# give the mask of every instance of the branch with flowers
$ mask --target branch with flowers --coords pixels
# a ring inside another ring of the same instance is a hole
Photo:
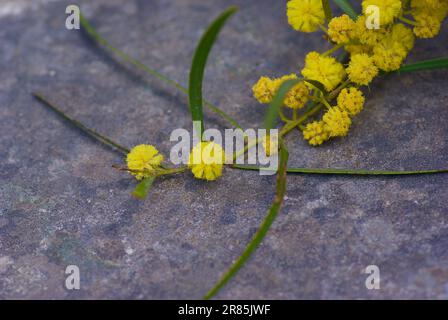
[[[310,145],[317,146],[330,139],[347,135],[353,118],[363,109],[365,98],[361,88],[370,84],[373,79],[382,73],[393,72],[403,73],[434,69],[448,68],[448,58],[440,58],[409,64],[403,64],[414,45],[415,37],[428,38],[436,36],[442,22],[448,14],[448,1],[420,0],[405,1],[395,0],[366,0],[362,2],[363,14],[358,16],[348,1],[342,0],[333,1],[346,13],[338,17],[333,17],[328,0],[292,0],[287,3],[288,21],[295,30],[308,33],[322,30],[332,47],[324,53],[311,52],[306,56],[301,75],[291,74],[277,78],[261,77],[252,89],[254,97],[261,103],[269,105],[263,126],[268,130],[274,128],[279,117],[284,123],[278,133],[278,144],[272,145],[267,138],[256,142],[262,145],[267,153],[278,152],[280,160],[277,175],[277,186],[274,200],[258,230],[239,258],[203,298],[209,299],[216,295],[244,265],[266,235],[280,210],[286,190],[286,173],[298,174],[395,175],[447,173],[447,169],[435,169],[419,171],[392,171],[310,168],[288,168],[288,151],[283,138],[294,130],[300,130]],[[114,165],[117,170],[128,172],[140,181],[133,193],[137,198],[145,199],[156,178],[190,171],[195,178],[210,181],[216,180],[223,174],[224,162],[222,146],[210,141],[200,141],[190,152],[188,166],[171,167],[164,163],[164,157],[155,146],[144,144],[129,149],[79,122],[66,114],[42,94],[34,93],[35,97],[70,123],[101,143],[126,156],[126,166]],[[235,127],[242,128],[236,120],[202,96],[202,82],[208,55],[224,23],[237,11],[232,6],[216,18],[205,32],[196,49],[190,72],[189,86],[185,87],[112,46],[109,42],[100,36],[85,18],[80,16],[83,29],[89,37],[119,58],[171,85],[178,90],[187,94],[192,120],[200,123],[199,133],[203,130],[203,105]],[[370,29],[366,28],[367,8],[373,5],[380,9],[380,29]],[[227,168],[239,170],[263,170],[259,167],[231,164]],[[243,149],[236,152],[234,158],[247,152],[253,145],[246,144]]]

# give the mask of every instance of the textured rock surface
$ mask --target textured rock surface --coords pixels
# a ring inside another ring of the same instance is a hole
[[[78,32],[65,30],[65,6],[74,1],[24,0],[0,0],[0,298],[200,298],[240,253],[259,225],[273,196],[274,177],[259,177],[256,172],[227,171],[217,183],[205,183],[195,180],[188,174],[157,181],[148,199],[142,203],[129,196],[135,182],[128,175],[110,169],[111,164],[122,163],[121,157],[69,126],[31,97],[30,92],[38,90],[71,115],[127,146],[150,141],[167,154],[172,145],[167,138],[174,128],[190,128],[185,96],[129,66],[122,67]],[[447,175],[394,178],[363,178],[295,175],[288,177],[288,190],[284,208],[260,248],[246,266],[217,297],[222,298],[263,298],[286,299],[307,298],[448,298],[448,194]],[[241,10],[225,28],[210,59],[206,76],[206,96],[241,121],[245,127],[256,127],[262,121],[264,109],[250,97],[250,87],[261,74],[278,75],[297,70],[308,50],[325,48],[320,34],[298,34],[287,26],[283,1],[237,0],[232,1],[168,0],[144,1],[99,0],[79,2],[86,16],[109,41],[126,52],[182,83],[186,83],[192,52],[204,28],[213,16],[232,3],[240,4]],[[313,167],[342,167],[382,169],[446,168],[448,164],[448,97],[446,72],[437,71],[387,77],[372,86],[366,109],[355,121],[349,138],[331,142],[320,148],[309,148],[295,132],[288,139],[291,165]],[[410,61],[447,55],[448,32],[447,24],[437,40],[419,41]],[[65,267],[70,264],[79,265],[81,272],[81,291],[64,290]],[[366,290],[363,270],[373,263],[381,269],[381,290]],[[226,123],[207,112],[207,125],[223,128]]]

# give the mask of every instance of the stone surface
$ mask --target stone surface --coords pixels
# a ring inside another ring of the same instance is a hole
[[[158,180],[147,201],[137,201],[129,195],[136,182],[125,174],[112,169],[110,164],[122,164],[123,158],[70,126],[29,95],[33,91],[40,91],[69,114],[128,147],[142,142],[156,144],[166,155],[172,145],[168,138],[172,130],[179,127],[190,128],[186,99],[178,92],[130,66],[118,64],[79,32],[65,30],[65,6],[74,1],[26,0],[0,0],[0,298],[51,298],[74,299],[97,298],[193,299],[202,297],[241,252],[261,222],[273,197],[275,178],[228,169],[217,183],[204,183],[187,174]],[[396,178],[292,175],[288,177],[288,190],[284,207],[265,240],[251,260],[217,297],[262,299],[359,298],[448,298],[448,195],[447,174]],[[83,11],[100,33],[117,47],[182,83],[186,83],[192,52],[207,23],[229,4],[238,4],[242,10],[225,27],[208,63],[205,87],[206,96],[241,121],[244,127],[256,127],[262,122],[264,110],[251,96],[250,88],[260,75],[279,75],[296,71],[308,50],[324,50],[326,46],[320,34],[298,34],[287,26],[283,1],[237,0],[232,1],[168,0],[146,1],[97,0],[79,2]],[[446,168],[448,164],[448,97],[446,72],[435,71],[385,77],[371,86],[366,109],[355,121],[351,133],[346,139],[333,141],[320,148],[309,148],[296,132],[288,137],[291,166],[392,169]],[[409,61],[447,55],[448,31],[447,24],[437,40],[418,41]],[[77,264],[81,271],[81,291],[67,291],[64,286],[66,265]],[[366,290],[363,270],[372,263],[381,269],[381,290]],[[207,127],[225,128],[226,123],[207,111]]]

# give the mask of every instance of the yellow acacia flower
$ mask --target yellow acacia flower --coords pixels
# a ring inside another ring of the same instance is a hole
[[[344,88],[339,94],[337,100],[337,106],[340,108],[338,109],[347,111],[349,115],[354,116],[358,114],[362,110],[364,105],[365,99],[362,92],[356,88],[352,87],[350,88]]]
[[[259,79],[257,83],[252,87],[253,95],[260,103],[270,103],[272,100],[275,94],[277,86],[276,81],[264,76]]]
[[[288,107],[294,109],[298,109],[303,108],[309,99],[309,90],[305,83],[304,82],[300,82],[291,89],[289,91],[286,95],[284,100],[284,104]]]
[[[398,17],[401,11],[402,5],[401,0],[364,0],[362,3],[362,10],[365,15],[367,12],[367,8],[371,5],[377,6],[379,8],[380,16],[380,26],[383,27],[388,24],[392,23],[394,19]]]
[[[356,27],[356,24],[348,15],[344,14],[341,16],[335,17],[329,22],[328,27],[328,34],[331,40],[335,43],[340,44],[349,42],[351,38]]]
[[[222,175],[222,171],[223,165],[225,161],[225,155],[223,150],[221,146],[213,142],[200,142],[194,147],[190,153],[189,157],[189,161],[188,165],[192,172],[195,178],[202,179],[210,181],[215,180]]]
[[[402,43],[394,41],[391,36],[387,36],[379,42],[373,49],[373,59],[377,67],[382,70],[388,72],[398,70],[406,57],[408,53],[405,46]]]
[[[322,121],[314,121],[316,122],[308,123],[303,131],[303,135],[304,139],[308,141],[309,144],[315,146],[320,145],[324,142],[329,139],[329,133],[326,128],[325,123]]]
[[[325,19],[325,15],[321,0],[292,0],[287,3],[287,12],[288,22],[295,30],[305,32],[313,32],[319,29],[319,25],[324,23]]]
[[[401,43],[406,49],[409,53],[414,46],[415,41],[415,37],[412,31],[404,25],[400,23],[393,25],[390,35],[392,41]]]
[[[305,63],[305,67],[301,72],[304,77],[311,80],[315,80],[320,82],[325,86],[326,90],[330,91],[334,89],[344,78],[346,74],[343,65],[334,59],[336,58],[321,55],[316,52],[311,52],[306,56]]]
[[[448,0],[412,0],[411,2],[412,14],[415,16],[423,13],[434,16],[441,22],[445,19],[448,14]]]
[[[342,110],[336,106],[331,108],[324,114],[322,119],[325,125],[325,127],[328,132],[330,137],[346,136],[348,132],[351,125],[351,120],[348,114],[345,110]]]
[[[436,36],[439,32],[441,27],[441,22],[436,16],[425,13],[422,13],[415,16],[415,19],[419,26],[415,26],[413,29],[414,34],[419,38],[432,38]]]
[[[376,45],[384,36],[387,33],[386,28],[374,29],[368,29],[366,26],[366,18],[363,14],[357,18],[356,23],[356,27],[354,31],[354,36],[358,39],[360,43],[365,45],[372,46]]]
[[[163,161],[163,155],[159,154],[158,150],[152,145],[141,144],[136,146],[128,153],[126,158],[128,169],[132,170],[141,171],[145,172],[130,172],[139,180],[145,177],[149,177],[154,171]]]
[[[349,65],[346,70],[348,74],[349,79],[354,83],[361,85],[367,85],[371,82],[373,78],[377,76],[378,72],[378,68],[375,65],[373,59],[369,55],[362,53],[364,54],[358,54],[352,55],[350,60]]]

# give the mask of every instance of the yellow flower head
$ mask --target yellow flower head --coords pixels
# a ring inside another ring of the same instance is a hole
[[[382,70],[388,72],[398,70],[406,57],[408,53],[405,46],[402,43],[394,41],[391,36],[387,36],[379,43],[373,49],[373,59],[377,67]]]
[[[321,0],[292,0],[287,3],[287,12],[288,22],[295,30],[305,32],[313,32],[319,29],[319,25],[324,23],[325,19],[325,15]]]
[[[393,25],[390,35],[392,41],[400,43],[405,47],[408,52],[414,47],[415,39],[415,37],[412,31],[404,25],[400,23]]]
[[[441,23],[445,19],[448,14],[448,0],[412,0],[411,2],[412,14],[415,16],[422,14],[427,14],[436,17]]]
[[[401,0],[364,0],[362,3],[362,10],[364,14],[367,14],[367,8],[372,5],[379,7],[380,17],[380,26],[383,27],[388,24],[392,23],[394,19],[398,17],[401,11],[402,5]]]
[[[346,70],[348,74],[349,79],[354,83],[361,85],[368,85],[378,73],[378,69],[375,65],[373,59],[369,55],[362,53],[364,54],[358,54],[352,55],[349,65]]]
[[[323,56],[316,52],[311,52],[306,56],[305,63],[305,67],[301,72],[304,77],[308,79],[318,81],[323,84],[327,91],[331,91],[344,79],[345,75],[345,70],[342,64],[336,61],[336,59],[332,57]]]
[[[352,87],[350,88],[344,88],[339,94],[337,100],[337,106],[340,108],[338,109],[347,111],[349,115],[354,116],[358,114],[362,110],[364,105],[365,99],[362,92],[356,88]]]
[[[126,162],[127,160],[127,165],[130,170],[143,171],[145,172],[130,172],[139,180],[145,177],[149,177],[154,171],[163,161],[163,155],[159,154],[157,149],[154,146],[150,145],[141,144],[134,147],[127,155]]]
[[[260,103],[270,103],[275,95],[277,85],[276,81],[264,76],[259,79],[257,83],[252,87],[253,95]]]
[[[348,15],[344,14],[339,17],[335,17],[329,22],[328,27],[328,34],[331,40],[336,43],[340,44],[349,42],[353,36],[354,31],[356,28],[356,24]]]
[[[320,145],[324,142],[329,139],[329,134],[323,121],[314,121],[316,122],[308,123],[303,131],[303,135],[305,140],[307,140],[309,144],[315,146]]]
[[[329,132],[329,136],[331,137],[346,136],[348,132],[351,125],[351,120],[347,112],[343,110],[336,106],[331,108],[324,114],[322,119],[325,125],[326,130]]]
[[[415,26],[413,29],[414,34],[419,38],[432,38],[436,36],[439,32],[441,27],[441,22],[436,16],[425,13],[422,13],[415,16],[415,19],[419,26]]]
[[[298,109],[302,108],[306,104],[309,99],[309,90],[305,83],[301,82],[300,82],[291,89],[289,91],[286,95],[284,100],[284,104],[288,107],[294,109]]]
[[[361,44],[369,46],[374,46],[383,38],[386,33],[386,28],[382,27],[379,29],[368,29],[366,26],[366,16],[361,15],[357,18],[356,23],[356,27],[354,33]]]
[[[222,175],[222,171],[223,165],[225,161],[225,155],[223,150],[221,146],[213,142],[200,142],[194,147],[190,153],[188,165],[192,172],[195,178],[200,179],[204,179],[210,181],[215,180]]]

